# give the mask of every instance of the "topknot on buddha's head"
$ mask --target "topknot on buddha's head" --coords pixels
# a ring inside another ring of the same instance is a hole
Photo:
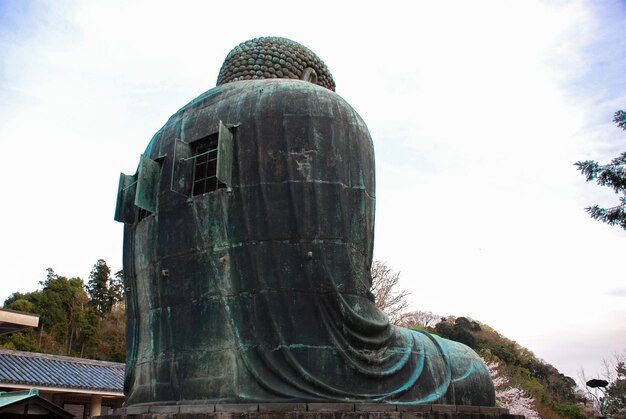
[[[217,82],[218,86],[231,82],[242,80],[279,78],[297,79],[304,80],[335,91],[335,83],[327,67],[317,55],[302,45],[289,39],[277,37],[262,37],[243,42],[230,51],[221,67]]]

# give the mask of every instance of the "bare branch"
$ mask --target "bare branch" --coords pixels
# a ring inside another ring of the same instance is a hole
[[[372,266],[372,285],[371,292],[373,293],[377,307],[383,311],[388,317],[391,323],[399,325],[404,323],[404,318],[408,315],[407,311],[409,304],[407,297],[411,294],[406,290],[397,290],[400,274],[399,272],[395,272],[382,261],[375,261]]]
[[[435,314],[430,311],[421,311],[419,310],[410,312],[405,315],[401,326],[406,327],[432,327],[441,320],[442,316]]]

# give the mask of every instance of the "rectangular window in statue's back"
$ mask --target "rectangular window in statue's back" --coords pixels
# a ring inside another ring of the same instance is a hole
[[[218,145],[218,135],[212,135],[203,139],[197,141],[192,144],[194,156],[194,177],[192,193],[195,196],[214,191],[227,186],[218,180],[217,175]]]

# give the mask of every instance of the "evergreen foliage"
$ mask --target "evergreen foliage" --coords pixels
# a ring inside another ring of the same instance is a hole
[[[586,394],[588,398],[592,403],[597,413],[600,413],[600,417],[609,417],[617,419],[626,419],[626,350],[622,353],[615,354],[613,361],[603,360],[605,369],[605,373],[599,377],[594,379],[588,380],[584,376],[584,371],[581,371],[582,378],[586,382],[587,390]]]
[[[519,389],[535,401],[535,408],[540,417],[565,417],[575,419],[583,418],[584,414],[578,406],[583,399],[577,390],[575,381],[571,378],[564,375],[551,365],[537,358],[532,352],[513,341],[502,336],[489,326],[465,317],[450,317],[444,318],[432,328],[426,329],[445,338],[464,343],[476,351],[486,360],[498,364],[498,372],[507,378],[507,388]]]
[[[614,368],[616,375],[614,380],[609,385],[607,389],[607,396],[609,397],[608,406],[608,413],[615,415],[621,415],[622,417],[626,417],[626,354],[622,358],[618,360]]]
[[[610,208],[603,208],[597,205],[585,208],[592,218],[602,221],[610,225],[618,225],[626,230],[626,152],[623,152],[606,165],[601,165],[597,162],[593,160],[579,161],[575,163],[577,167],[585,176],[587,181],[591,181],[595,180],[598,185],[612,188],[616,194],[621,195],[619,199],[619,204]],[[619,128],[626,130],[626,112],[622,110],[615,112],[613,120]]]
[[[40,282],[41,289],[26,293],[13,293],[4,301],[4,308],[40,315],[39,327],[7,335],[0,336],[0,347],[18,350],[40,352],[105,360],[124,361],[125,351],[124,329],[125,325],[121,288],[121,274],[117,274],[111,279],[110,271],[105,261],[99,260],[94,267],[87,287],[81,278],[69,278],[57,275],[52,268],[47,269],[46,279]]]
[[[121,271],[116,273],[114,277],[111,276],[111,271],[104,260],[100,259],[94,266],[87,283],[86,290],[90,297],[89,304],[93,307],[102,319],[110,312],[114,305],[122,300],[122,283],[121,279],[122,275]]]

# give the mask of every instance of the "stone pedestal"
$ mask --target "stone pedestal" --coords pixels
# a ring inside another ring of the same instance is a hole
[[[109,415],[99,416],[100,419],[419,419],[525,419],[520,415],[512,415],[505,409],[494,407],[427,404],[416,405],[369,403],[266,403],[262,404],[204,404],[182,405],[159,405],[137,406],[115,409]]]

